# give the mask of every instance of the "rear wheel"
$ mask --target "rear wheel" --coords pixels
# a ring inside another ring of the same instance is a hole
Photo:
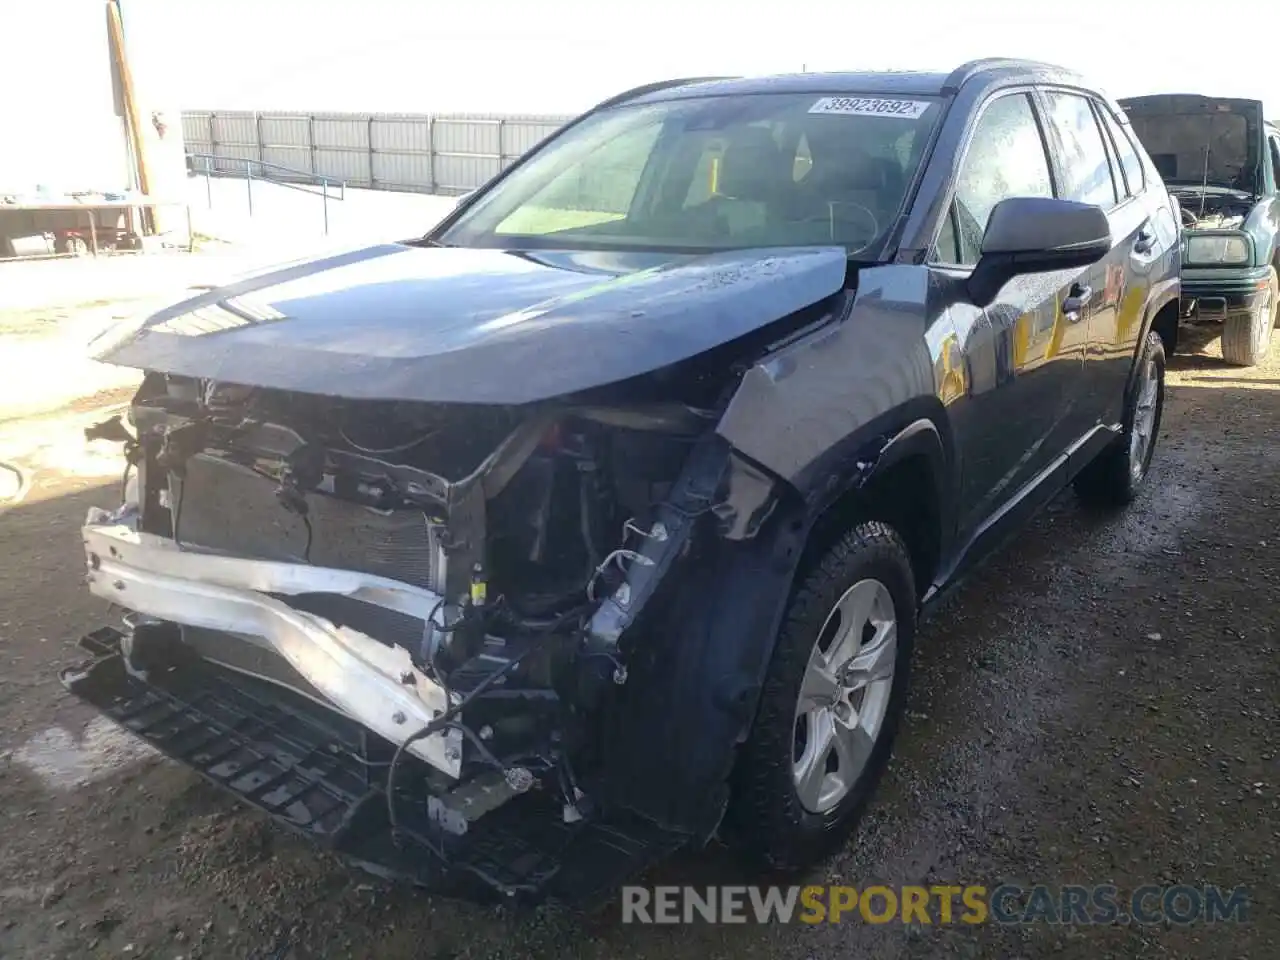
[[[1157,441],[1162,416],[1166,361],[1163,343],[1159,335],[1153,331],[1148,334],[1138,359],[1136,373],[1125,406],[1122,433],[1080,472],[1074,484],[1078,496],[1087,503],[1105,506],[1121,506],[1134,500],[1146,478]]]
[[[856,822],[887,763],[905,701],[917,603],[909,554],[899,535],[884,523],[866,522],[850,530],[804,578],[793,597],[765,681],[758,713],[735,774],[735,793],[726,823],[726,834],[734,845],[768,868],[790,870],[808,866],[841,844]]]
[[[1276,324],[1277,309],[1280,304],[1276,267],[1270,267],[1268,285],[1251,314],[1229,318],[1224,324],[1221,341],[1223,358],[1229,363],[1242,366],[1253,366],[1265,359],[1269,351],[1273,330]]]

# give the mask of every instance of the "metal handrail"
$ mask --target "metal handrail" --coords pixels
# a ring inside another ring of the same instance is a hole
[[[257,179],[289,188],[315,194],[309,187],[320,185],[323,207],[325,236],[329,233],[328,199],[345,200],[346,181],[332,179],[312,172],[251,158],[229,157],[215,154],[187,153],[187,159],[203,161],[203,172],[206,182],[207,204],[212,209],[211,177],[215,174],[241,175],[236,168],[242,166],[246,186],[249,215],[253,215],[252,183],[255,178],[252,169],[256,166],[262,169]],[[282,171],[294,177],[302,178],[302,183],[266,175],[267,170]],[[233,169],[213,169],[216,164],[226,164]],[[337,185],[338,193],[331,195],[329,189],[330,185]]]

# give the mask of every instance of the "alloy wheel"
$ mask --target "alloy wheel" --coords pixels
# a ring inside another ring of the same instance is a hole
[[[1159,398],[1159,371],[1154,359],[1148,358],[1143,361],[1135,387],[1137,396],[1130,439],[1129,464],[1133,481],[1141,480],[1147,469],[1154,436]]]
[[[835,604],[816,640],[802,679],[794,724],[793,781],[801,804],[812,813],[827,813],[846,797],[865,768],[886,719],[897,659],[897,621],[889,589],[877,579],[864,579],[851,586]]]

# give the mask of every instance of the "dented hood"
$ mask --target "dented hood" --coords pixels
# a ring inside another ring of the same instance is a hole
[[[646,373],[726,343],[836,293],[844,284],[847,253],[840,247],[751,250],[684,256],[605,252],[528,252],[387,244],[291,266],[215,290],[108,332],[91,346],[94,357],[105,362],[187,376],[353,398],[516,404],[550,398]]]

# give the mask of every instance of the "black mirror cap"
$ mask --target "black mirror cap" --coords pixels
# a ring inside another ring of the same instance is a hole
[[[1002,201],[993,208],[982,242],[982,255],[969,280],[969,291],[976,306],[985,307],[991,303],[1006,282],[1018,275],[1086,267],[1103,258],[1111,249],[1110,225],[1105,213],[1098,206],[1053,198],[1014,197]]]

